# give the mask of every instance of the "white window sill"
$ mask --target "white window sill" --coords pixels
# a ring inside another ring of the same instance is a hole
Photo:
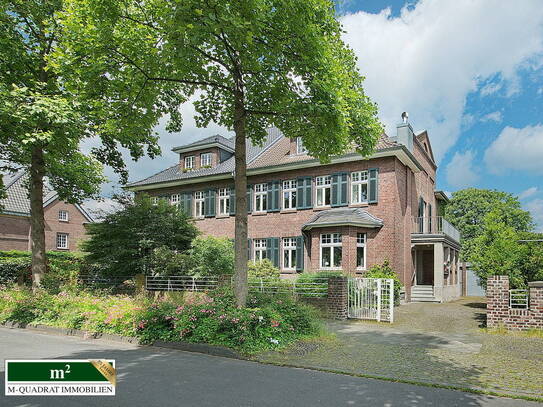
[[[363,202],[361,203],[350,203],[349,206],[352,207],[365,207],[369,206],[368,202]]]
[[[69,223],[69,220],[65,220],[59,219],[59,222],[68,223]]]
[[[325,205],[327,206],[316,206],[313,208],[315,212],[316,211],[317,211],[329,209],[332,207],[329,205]]]
[[[70,249],[66,247],[66,248],[57,247],[56,250],[68,250]]]
[[[230,214],[219,214],[215,217],[218,218],[226,218],[230,217]]]
[[[255,211],[251,213],[255,216],[267,215],[266,214],[268,213],[265,211]]]
[[[279,212],[282,213],[294,213],[298,210],[295,208],[290,208],[288,209],[283,209]]]

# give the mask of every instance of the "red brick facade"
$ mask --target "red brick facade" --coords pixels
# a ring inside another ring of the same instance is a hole
[[[487,288],[486,292],[487,300],[487,327],[491,328],[495,328],[503,326],[510,330],[543,329],[543,282],[535,282],[529,283],[529,305],[527,309],[510,308],[510,303],[509,280],[508,276],[490,276],[487,281]]]
[[[77,251],[80,242],[85,239],[85,224],[89,221],[75,205],[56,200],[44,208],[46,250],[54,250]],[[0,214],[0,250],[30,250],[30,217]],[[62,249],[57,247],[57,233],[62,233],[67,235],[67,249]],[[68,221],[63,221],[59,220],[59,210],[68,211]]]

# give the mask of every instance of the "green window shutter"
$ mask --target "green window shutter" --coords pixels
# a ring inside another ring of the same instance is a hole
[[[268,183],[267,199],[267,203],[268,207],[267,212],[278,212],[280,209],[280,181],[274,181]]]
[[[248,185],[247,194],[247,213],[251,213],[252,211],[253,193],[253,189],[252,185]]]
[[[332,175],[331,195],[331,207],[346,206],[347,204],[347,173],[343,172],[341,173],[337,173]]]
[[[252,239],[249,238],[248,241],[248,260],[252,260]]]
[[[379,181],[378,183],[379,169],[377,168],[370,168],[369,171],[369,191],[368,202],[371,203],[377,203],[378,201],[378,187]]]
[[[204,207],[205,213],[205,217],[214,217],[216,212],[216,190],[212,189],[206,191],[204,201],[205,199]]]
[[[186,192],[181,194],[180,199],[180,207],[188,216],[192,216],[192,192]]]
[[[430,204],[428,204],[428,224],[429,232],[432,233],[433,233],[432,224],[432,205]]]
[[[296,271],[299,272],[303,272],[304,268],[304,239],[303,235],[301,236],[297,236],[296,239]]]
[[[297,209],[305,209],[312,208],[312,177],[299,177],[297,180]]]
[[[275,237],[272,237],[267,239],[267,249],[266,247],[267,254],[267,258],[272,262],[275,267],[279,267],[280,266],[279,247],[279,238]]]
[[[230,215],[235,215],[236,207],[236,200],[235,189],[234,187],[230,187],[230,210]]]

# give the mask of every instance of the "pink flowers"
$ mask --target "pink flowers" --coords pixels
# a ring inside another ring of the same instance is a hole
[[[138,325],[138,329],[144,329],[146,326],[146,321],[140,321]]]
[[[232,317],[231,322],[235,324],[239,323],[240,319],[238,318],[233,318]]]
[[[279,322],[275,320],[271,320],[271,326],[275,328],[279,326],[280,324]]]

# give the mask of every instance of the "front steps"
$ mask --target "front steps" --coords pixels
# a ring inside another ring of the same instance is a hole
[[[434,296],[433,286],[429,285],[416,285],[411,287],[411,302],[438,302]]]

